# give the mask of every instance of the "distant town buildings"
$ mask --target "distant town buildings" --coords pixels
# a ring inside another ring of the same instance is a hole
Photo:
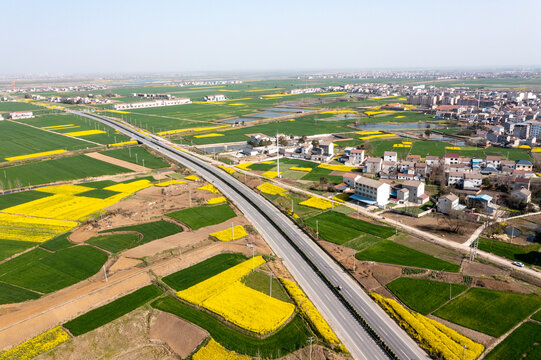
[[[145,102],[124,103],[114,104],[113,107],[114,110],[125,110],[154,107],[169,106],[177,105],[190,104],[191,100],[188,98],[178,98],[171,100],[160,100]]]
[[[17,112],[13,112],[9,113],[9,118],[14,120],[23,119],[33,118],[34,116],[32,111],[19,111]]]
[[[214,102],[225,101],[229,99],[224,95],[222,94],[218,94],[216,95],[207,95],[203,97],[203,101]]]

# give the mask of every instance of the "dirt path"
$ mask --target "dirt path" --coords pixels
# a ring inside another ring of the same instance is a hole
[[[122,160],[118,159],[102,154],[95,152],[85,154],[85,155],[98,160],[102,161],[128,169],[137,172],[142,172],[151,171],[151,169],[135,164]]]
[[[122,253],[123,257],[137,258],[141,258],[154,255],[175,248],[183,248],[195,246],[199,243],[208,239],[210,234],[219,231],[230,228],[232,222],[236,225],[247,225],[250,223],[242,216],[238,216],[223,223],[202,228],[195,231],[185,231],[157,240],[150,242],[128,250]]]
[[[152,278],[149,270],[159,276],[165,276],[223,252],[243,252],[247,257],[252,254],[246,246],[240,244],[222,243],[216,242],[209,246],[183,254],[182,258],[167,259],[144,268],[134,268],[116,273],[110,276],[105,283],[102,271],[91,278],[52,294],[30,302],[0,306],[0,349],[9,348],[53,327],[70,320],[92,309],[103,305],[121,296],[151,283]]]

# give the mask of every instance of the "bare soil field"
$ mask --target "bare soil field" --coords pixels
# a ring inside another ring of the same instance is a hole
[[[166,344],[169,348],[183,359],[188,357],[201,343],[205,339],[210,335],[207,331],[174,315],[159,311],[155,311],[150,322],[150,326],[149,339],[154,342]]]
[[[156,321],[159,314],[145,307],[136,310],[100,328],[72,339],[49,352],[41,355],[35,359],[66,359],[71,360],[106,359],[122,360],[126,359],[143,360],[163,359],[171,360],[179,358],[165,343],[151,341],[148,336],[152,328],[150,324]]]
[[[428,254],[442,259],[452,263],[460,265],[462,261],[462,255],[455,250],[449,249],[421,239],[409,234],[403,233],[396,238],[396,242],[414,249]]]
[[[463,230],[461,234],[457,234],[449,231],[445,223],[440,222],[435,215],[431,214],[418,218],[392,213],[386,213],[382,215],[386,218],[394,220],[397,219],[400,223],[415,227],[420,230],[432,233],[432,234],[443,237],[448,240],[460,243],[465,242],[478,227],[480,224],[472,222],[467,222],[461,227]]]
[[[151,171],[151,169],[133,163],[118,159],[102,154],[95,152],[85,154],[86,156],[105,162],[125,168],[136,172],[140,172]]]

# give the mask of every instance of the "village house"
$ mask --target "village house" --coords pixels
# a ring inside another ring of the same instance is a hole
[[[10,112],[9,114],[9,118],[15,120],[19,119],[23,119],[34,118],[33,112],[31,111],[19,111],[15,112]]]
[[[385,206],[389,200],[390,192],[390,185],[386,183],[365,177],[360,176],[355,179],[355,183],[354,187],[355,193],[354,195],[350,196],[350,199],[364,203],[368,205],[372,205]]]
[[[465,173],[463,183],[463,188],[467,190],[480,189],[482,184],[482,175],[478,173]]]
[[[444,214],[448,214],[453,210],[457,209],[459,205],[459,197],[451,193],[450,194],[443,196],[439,197],[437,203],[437,211]]]
[[[445,156],[444,161],[445,165],[458,164],[460,158],[458,154],[454,153],[446,153]]]
[[[429,196],[424,193],[425,189],[425,185],[423,182],[415,180],[407,180],[402,184],[403,188],[408,189],[409,193],[409,201],[414,202],[419,204],[423,204],[429,201]]]
[[[397,153],[393,151],[385,151],[384,154],[383,160],[386,161],[392,162],[396,162],[397,160]]]
[[[203,97],[203,101],[212,102],[216,102],[225,101],[229,99],[224,95],[222,94],[217,94],[215,95],[207,95]]]
[[[427,155],[425,159],[426,164],[430,167],[439,165],[441,158],[437,156],[435,156]]]
[[[374,173],[376,174],[380,172],[382,167],[382,158],[370,157],[366,160],[363,170],[363,172],[370,173]]]
[[[517,170],[528,171],[532,171],[533,169],[533,165],[530,161],[526,160],[520,160],[516,161],[515,169]]]

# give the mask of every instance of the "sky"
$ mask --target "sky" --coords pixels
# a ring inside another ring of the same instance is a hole
[[[0,75],[23,74],[64,74],[173,72],[180,73],[203,72],[314,72],[346,70],[395,69],[449,69],[466,68],[528,67],[541,65],[541,0],[508,1],[492,0],[349,0],[290,0],[202,1],[122,0],[66,1],[50,0],[2,1],[0,6]]]

